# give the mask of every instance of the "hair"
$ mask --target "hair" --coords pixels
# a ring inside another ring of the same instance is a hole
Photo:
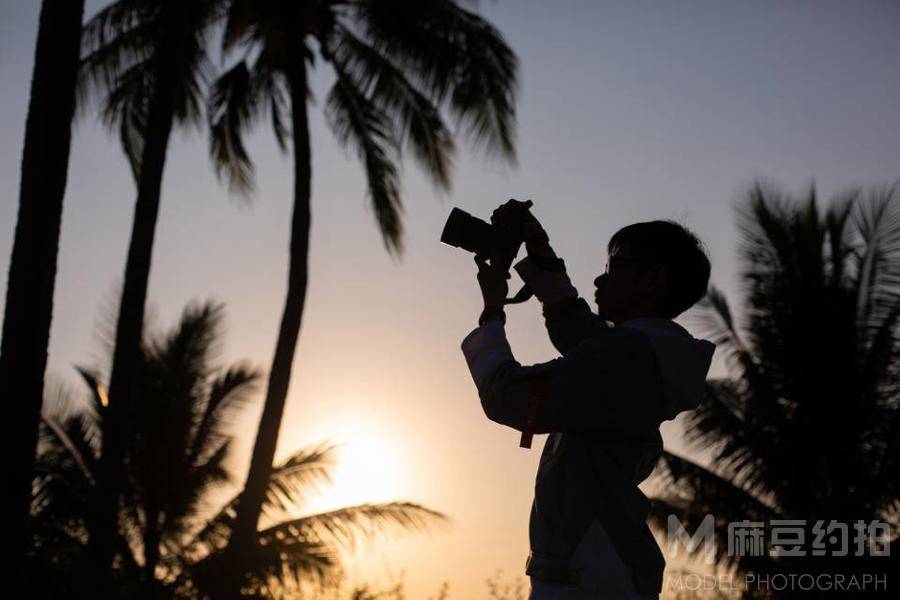
[[[666,275],[666,293],[664,301],[665,318],[674,318],[695,304],[706,294],[711,270],[710,261],[699,239],[690,231],[676,222],[665,220],[658,220],[633,224],[622,228],[613,235],[608,244],[608,251],[612,252],[615,247],[627,246],[629,250],[642,265],[664,267]]]

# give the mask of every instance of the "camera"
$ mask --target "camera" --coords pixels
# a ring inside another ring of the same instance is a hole
[[[528,211],[532,204],[530,200],[522,203],[522,208],[503,224],[489,223],[474,216],[454,206],[441,233],[440,241],[451,246],[462,249],[484,258],[489,258],[498,253],[503,262],[502,267],[508,271],[524,240],[523,231]],[[524,302],[534,295],[528,286],[524,286],[513,298],[507,299],[506,304]]]
[[[499,224],[486,222],[458,208],[453,208],[446,222],[440,239],[443,243],[489,258],[496,250],[507,262],[507,268],[515,257],[523,241],[523,228],[529,210],[533,203],[529,200],[520,204],[522,208],[512,213],[505,223]]]

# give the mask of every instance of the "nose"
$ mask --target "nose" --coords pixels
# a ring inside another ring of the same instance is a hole
[[[601,287],[607,276],[605,273],[604,273],[597,276],[594,281],[594,285],[598,288]]]

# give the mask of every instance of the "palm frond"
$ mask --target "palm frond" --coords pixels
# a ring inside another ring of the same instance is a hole
[[[332,549],[318,542],[290,537],[272,537],[250,547],[241,549],[238,563],[243,572],[244,583],[241,588],[251,597],[279,597],[287,591],[298,588],[301,583],[321,586],[335,583],[339,570],[339,562]],[[218,579],[227,557],[220,551],[207,556],[195,563],[188,565],[181,579],[185,582],[190,581],[202,597],[211,597],[219,590]],[[233,561],[227,568],[235,568]]]
[[[330,472],[335,460],[334,453],[336,447],[326,442],[299,450],[284,461],[273,467],[264,499],[263,512],[270,518],[278,517],[299,506],[308,495],[318,490],[322,484],[331,482]],[[191,552],[217,552],[227,540],[241,494],[237,494],[224,504],[220,510],[192,537],[188,544]]]
[[[112,41],[120,38],[123,32],[128,32],[141,25],[153,21],[148,16],[160,8],[152,2],[142,1],[123,2],[119,1],[110,4],[101,9],[84,24],[82,35],[82,51],[89,53],[99,47],[105,46]]]
[[[741,385],[739,389],[726,382],[714,382],[707,390],[707,398],[710,404],[702,407],[695,415],[698,420],[695,431],[697,436],[691,440],[702,447],[723,435],[728,427],[724,425],[721,431],[708,429],[717,418],[735,410],[748,419],[744,424],[745,429],[757,424],[781,422],[785,417],[786,406],[779,400],[778,387],[742,336],[725,295],[712,285],[707,294],[698,304],[693,314],[700,328],[702,336],[716,344],[718,352],[724,352],[728,365]],[[723,396],[729,398],[727,409],[716,414],[709,414],[709,410],[716,411],[725,407],[721,404]],[[734,435],[738,435],[739,431],[729,431]]]
[[[285,513],[298,506],[311,494],[318,492],[322,486],[331,482],[331,471],[336,461],[334,444],[323,443],[302,449],[275,466],[272,471],[262,510],[270,517],[280,512]]]
[[[183,309],[178,325],[170,332],[158,339],[150,338],[147,344],[152,357],[169,363],[174,368],[179,369],[193,377],[210,372],[209,364],[219,356],[222,333],[222,325],[224,317],[224,304],[208,301],[206,302],[192,302]]]
[[[243,59],[224,74],[213,84],[207,109],[210,132],[210,155],[218,178],[226,178],[231,192],[246,193],[254,188],[253,165],[244,142],[244,135],[258,117],[263,90],[257,84]]]
[[[145,133],[148,126],[150,100],[156,96],[158,77],[165,72],[169,76],[163,89],[172,92],[174,122],[181,125],[199,125],[202,120],[203,99],[214,69],[206,52],[208,32],[223,15],[224,6],[222,0],[204,0],[181,4],[139,0],[118,0],[100,11],[86,23],[82,37],[82,57],[77,95],[82,106],[88,106],[95,99],[100,102],[102,120],[109,129],[117,132],[136,180],[140,175]],[[167,51],[177,47],[181,53]]]
[[[860,203],[859,209],[854,215],[854,222],[860,238],[861,246],[856,266],[858,274],[857,291],[857,317],[859,326],[865,336],[862,343],[864,349],[889,316],[900,298],[900,183],[889,187],[877,188],[871,192],[866,203]]]
[[[230,449],[231,440],[224,440],[202,460],[194,463],[179,478],[175,492],[168,498],[165,507],[165,517],[161,526],[161,533],[170,535],[172,539],[171,545],[167,539],[163,539],[163,543],[172,547],[181,545],[186,532],[194,528],[199,520],[199,505],[212,493],[231,480],[230,474],[224,465]]]
[[[338,558],[332,548],[318,542],[287,537],[279,538],[260,539],[260,552],[265,557],[252,575],[253,579],[259,582],[260,586],[278,589],[297,589],[303,584],[328,585],[336,582],[340,564]]]
[[[118,128],[120,142],[130,165],[135,182],[139,179],[144,145],[144,135],[147,125],[150,96],[155,85],[155,78],[149,60],[132,64],[117,77],[115,86],[107,94],[101,114],[103,123],[111,130]]]
[[[90,484],[94,484],[93,464],[96,460],[93,454],[93,442],[89,433],[78,418],[71,418],[64,423],[59,422],[55,417],[48,415],[42,415],[41,420],[50,434],[43,439],[52,438],[67,453],[68,457],[77,468],[86,481]]]
[[[396,129],[401,139],[413,149],[415,158],[436,184],[443,189],[450,189],[450,173],[452,156],[455,150],[452,136],[445,124],[439,110],[426,95],[414,86],[403,71],[387,57],[342,26],[338,26],[327,42],[328,56],[353,83],[354,87],[363,91],[377,107],[396,120]]]
[[[735,471],[736,475],[743,470],[743,464],[748,454],[752,455],[754,450],[747,441],[749,427],[744,395],[736,382],[728,379],[707,380],[704,401],[693,411],[689,412],[685,435],[686,439],[691,448],[700,451],[712,450],[715,462]]]
[[[841,288],[847,286],[847,278],[850,274],[846,271],[853,253],[850,237],[852,233],[851,226],[852,216],[856,207],[860,193],[859,188],[854,188],[835,198],[825,216],[825,225],[828,243],[827,264],[830,269],[830,285],[835,288]]]
[[[350,77],[335,64],[337,79],[327,96],[326,107],[326,116],[329,124],[341,144],[354,146],[365,167],[370,198],[385,245],[389,252],[399,254],[402,250],[401,200],[399,175],[396,163],[399,157],[399,149],[392,121],[387,114],[362,93]]]
[[[57,394],[56,398],[47,398],[40,422],[38,452],[35,461],[31,509],[36,535],[35,546],[47,545],[46,558],[60,555],[56,553],[77,552],[86,540],[85,520],[92,496],[98,452],[96,415],[80,412],[66,395]]]
[[[378,504],[364,504],[306,516],[282,522],[260,531],[260,540],[294,537],[305,539],[314,539],[353,550],[360,539],[371,539],[377,535],[395,535],[406,531],[427,532],[434,524],[445,523],[449,520],[446,515],[414,503],[404,502],[393,502]]]
[[[746,265],[759,271],[766,267],[777,269],[787,273],[793,272],[795,264],[787,215],[787,201],[782,194],[773,187],[767,187],[757,181],[750,189],[745,206],[738,209],[738,222],[742,241],[740,247]]]
[[[714,286],[710,286],[706,294],[696,306],[692,316],[699,326],[703,337],[716,344],[717,350],[726,352],[728,359],[734,367],[751,367],[753,359],[747,346],[742,338],[727,299],[723,292]]]
[[[372,46],[388,57],[418,81],[427,95],[439,104],[446,100],[451,113],[473,143],[514,162],[515,97],[517,86],[518,60],[497,29],[478,15],[451,1],[433,0],[412,3],[401,0],[358,3],[356,16]]]
[[[273,468],[270,477],[262,510],[270,519],[280,516],[301,505],[308,495],[318,490],[320,486],[331,481],[330,472],[335,460],[335,445],[322,443],[312,447],[301,449]],[[189,547],[196,551],[216,552],[227,539],[240,497],[239,493],[224,504],[220,510],[197,532],[189,543]]]
[[[700,514],[714,514],[718,520],[728,516],[739,516],[739,520],[744,519],[763,521],[780,518],[778,509],[765,502],[750,491],[736,485],[727,473],[720,474],[709,470],[687,459],[665,451],[656,474],[667,487],[667,493],[664,498],[672,504],[681,504]]]
[[[82,56],[79,67],[78,86],[79,109],[83,111],[102,98],[104,92],[114,89],[123,73],[136,64],[145,64],[153,57],[153,41],[156,34],[156,24],[153,19],[145,18],[144,12],[131,2],[115,2],[99,12],[84,25],[82,36]],[[118,19],[120,23],[110,23]]]
[[[208,456],[210,449],[227,438],[226,429],[231,425],[234,414],[245,406],[249,399],[248,395],[254,391],[262,373],[248,365],[236,364],[216,376],[211,383],[197,426],[193,434],[187,461],[192,464]]]

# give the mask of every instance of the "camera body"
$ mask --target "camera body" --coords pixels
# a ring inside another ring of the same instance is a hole
[[[530,202],[523,207],[521,220],[514,218],[501,225],[484,221],[458,208],[453,208],[446,222],[441,235],[440,241],[454,247],[462,249],[485,258],[490,258],[497,252],[504,261],[503,267],[507,270],[516,256],[523,242],[523,227]]]
[[[486,222],[458,208],[454,207],[449,215],[442,232],[440,241],[451,246],[465,250],[485,259],[496,257],[503,261],[501,265],[505,271],[509,270],[524,240],[524,227],[532,201],[521,202],[521,210],[514,211],[504,219],[502,224]],[[529,286],[525,285],[513,297],[506,300],[505,304],[516,304],[526,301],[534,295]]]

